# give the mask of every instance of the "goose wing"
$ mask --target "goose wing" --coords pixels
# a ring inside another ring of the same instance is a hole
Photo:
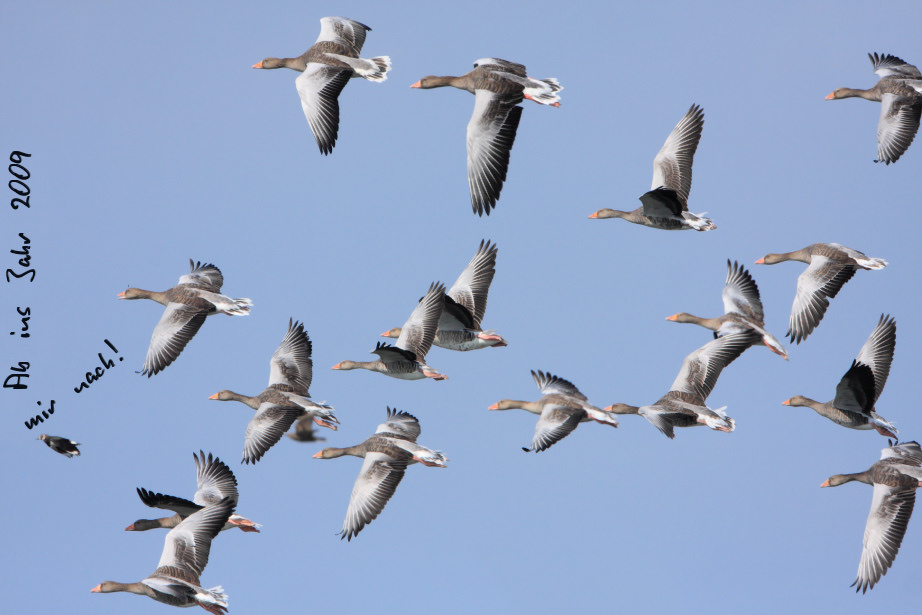
[[[878,54],[876,53],[868,54],[874,69],[874,73],[878,75],[882,78],[888,76],[908,78],[920,78],[922,75],[918,68],[891,54]]]
[[[415,353],[417,361],[423,362],[432,344],[444,304],[445,287],[442,283],[433,282],[426,294],[417,305],[404,325],[395,345],[398,349],[403,349]]]
[[[524,99],[521,90],[500,94],[486,89],[476,89],[474,111],[467,128],[467,160],[469,183],[473,209],[478,215],[489,214],[491,209],[495,207],[507,174],[509,160],[522,110],[518,104]]]
[[[198,331],[205,321],[207,313],[197,308],[183,303],[169,302],[153,332],[150,344],[141,373],[150,377],[160,372],[172,363]]]
[[[711,341],[688,355],[684,360],[681,369],[670,390],[677,392],[690,393],[699,397],[702,405],[713,389],[722,370],[740,355],[760,337],[748,332],[743,332],[724,336]]]
[[[303,72],[296,80],[296,87],[300,96],[303,110],[319,148],[324,155],[331,154],[338,135],[339,115],[338,97],[354,72],[348,68],[340,68],[313,62],[309,62]]]
[[[823,255],[813,254],[809,266],[798,278],[797,287],[790,317],[788,335],[792,342],[799,343],[810,335],[822,319],[829,304],[829,299],[834,298],[841,288],[857,272],[855,266],[833,260]]]
[[[223,527],[233,512],[235,504],[230,498],[226,498],[219,503],[208,506],[192,514],[167,533],[164,547],[158,567],[174,567],[192,573],[196,577],[200,576],[208,562],[211,541]]]
[[[388,407],[387,410],[387,420],[377,427],[376,434],[395,434],[399,436],[407,438],[411,441],[415,442],[421,432],[421,430],[418,419],[409,413]]]
[[[894,561],[906,531],[906,527],[914,507],[915,489],[896,489],[883,484],[874,484],[871,508],[864,533],[862,553],[856,579],[852,586],[863,593],[872,588],[888,570]]]
[[[286,407],[270,402],[261,403],[254,416],[248,423],[245,434],[245,443],[242,462],[255,464],[272,446],[276,444],[291,426],[304,412],[301,408]]]
[[[287,385],[293,392],[307,396],[312,379],[312,344],[302,324],[290,319],[287,333],[273,355],[270,361],[270,373],[269,386],[278,385]]]
[[[366,34],[371,28],[359,22],[341,17],[325,17],[320,19],[321,27],[321,32],[316,42],[332,42],[347,47],[354,53],[354,57],[358,58],[366,38]]]
[[[922,98],[916,96],[911,98],[890,93],[884,93],[881,98],[881,113],[879,118],[877,135],[878,143],[878,159],[874,162],[883,162],[889,164],[898,160],[911,144],[918,130],[922,116]]]
[[[704,120],[704,113],[700,106],[693,104],[670,134],[665,143],[654,159],[651,189],[663,187],[676,191],[679,200],[686,210],[692,181],[692,168],[693,160],[702,132]]]
[[[182,517],[187,517],[201,509],[201,505],[179,497],[162,494],[147,490],[143,488],[136,488],[137,492],[141,500],[146,506],[166,510],[170,510],[178,514]]]
[[[584,395],[570,382],[557,376],[539,371],[532,370],[532,375],[542,395],[547,395],[558,394],[573,397],[586,403],[589,399]]]
[[[571,433],[586,416],[586,412],[584,410],[548,403],[544,407],[535,428],[531,449],[525,449],[537,452],[545,450]]]
[[[448,296],[458,304],[464,307],[473,317],[473,329],[480,329],[487,303],[488,292],[494,276],[496,259],[498,249],[495,244],[482,240],[477,252],[459,277],[447,292]]]
[[[204,506],[218,503],[225,498],[230,498],[235,504],[238,500],[237,482],[233,473],[227,465],[217,457],[210,453],[206,456],[203,451],[200,451],[201,458],[193,453],[197,472],[197,489],[192,501],[197,505]]]
[[[212,264],[208,263],[195,262],[190,259],[190,266],[191,272],[180,277],[179,282],[180,285],[186,285],[212,292],[218,293],[223,285],[224,281],[222,273],[217,267]]]
[[[350,540],[378,516],[394,493],[404,475],[407,465],[405,461],[399,461],[383,453],[377,452],[366,452],[362,467],[354,485],[340,537]]]
[[[728,258],[727,265],[727,275],[725,285],[722,292],[722,299],[725,313],[736,313],[748,318],[756,320],[760,323],[764,321],[763,308],[758,287],[751,275],[745,268],[735,261],[731,264]]]

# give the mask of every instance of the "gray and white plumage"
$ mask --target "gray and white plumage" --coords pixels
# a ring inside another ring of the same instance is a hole
[[[448,460],[443,454],[415,443],[421,432],[418,420],[411,414],[387,407],[387,421],[378,426],[374,434],[359,445],[345,448],[325,448],[313,457],[326,459],[349,455],[364,458],[361,470],[354,484],[340,537],[349,541],[380,514],[400,483],[408,465],[418,462],[428,466],[444,467]]]
[[[253,302],[246,298],[233,299],[220,293],[224,280],[220,270],[212,264],[196,263],[190,259],[191,272],[180,277],[177,285],[166,291],[156,292],[133,288],[129,288],[119,295],[120,299],[150,299],[167,306],[154,330],[141,373],[150,377],[160,372],[173,362],[204,323],[206,317],[221,313],[231,315],[248,315]]]
[[[42,434],[36,439],[42,441],[52,450],[69,458],[80,456],[80,452],[77,447],[81,444],[63,437],[53,436],[46,434]]]
[[[922,450],[917,442],[908,442],[883,449],[880,460],[873,464],[867,471],[854,474],[835,475],[822,484],[823,487],[836,486],[853,481],[862,482],[873,486],[872,501],[864,532],[862,552],[856,578],[852,586],[863,593],[875,586],[891,567],[901,546],[915,502],[915,493],[922,479]]]

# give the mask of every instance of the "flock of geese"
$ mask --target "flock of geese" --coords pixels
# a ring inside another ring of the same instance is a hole
[[[501,399],[490,410],[522,409],[539,416],[529,451],[543,452],[587,421],[618,427],[617,415],[641,415],[670,439],[677,428],[704,425],[718,431],[733,432],[736,422],[721,409],[706,404],[722,370],[751,346],[760,345],[787,360],[787,350],[766,328],[758,287],[747,269],[729,260],[722,296],[724,315],[710,319],[679,312],[666,320],[699,325],[713,331],[714,339],[687,355],[670,390],[649,406],[615,403],[604,408],[595,407],[569,380],[539,370],[531,372],[542,396],[536,401]],[[159,565],[151,575],[137,583],[102,582],[92,592],[132,592],[181,608],[197,605],[216,615],[227,611],[227,597],[222,587],[202,588],[199,578],[207,564],[211,542],[222,529],[259,532],[259,525],[235,513],[238,497],[235,475],[217,456],[196,454],[197,490],[191,501],[138,488],[138,495],[146,506],[173,511],[173,516],[133,522],[126,531],[169,528]],[[503,336],[482,327],[499,249],[489,241],[482,241],[473,258],[450,288],[434,281],[404,323],[381,334],[395,343],[376,342],[374,362],[343,360],[333,370],[364,369],[402,380],[444,380],[448,377],[426,362],[432,344],[456,352],[507,346]],[[413,88],[455,87],[475,94],[475,108],[467,130],[468,174],[472,207],[479,216],[495,208],[504,181],[524,99],[559,107],[560,84],[554,79],[532,79],[523,65],[488,57],[477,61],[472,71],[460,77],[424,77]],[[309,393],[313,371],[311,343],[302,323],[289,320],[287,332],[271,358],[268,387],[254,397],[223,389],[209,399],[241,402],[256,411],[245,429],[243,463],[256,463],[296,424],[293,439],[318,442],[313,425],[335,430],[340,422],[331,406],[311,400]],[[298,58],[267,58],[253,66],[260,69],[289,68],[300,72],[296,85],[307,120],[322,154],[330,155],[336,143],[339,121],[338,96],[352,77],[383,83],[392,64],[389,57],[360,58],[368,27],[346,18],[323,17],[318,41]],[[351,495],[340,537],[350,540],[381,513],[411,463],[446,468],[446,455],[417,443],[421,424],[412,414],[387,407],[386,419],[365,442],[346,448],[326,447],[313,456],[325,460],[348,455],[364,458]],[[899,549],[922,477],[922,450],[916,442],[885,447],[881,459],[863,473],[832,476],[823,487],[859,480],[875,488],[856,583],[861,592],[873,587],[889,569]],[[129,287],[119,299],[150,299],[166,306],[151,338],[141,374],[152,377],[173,363],[211,314],[248,315],[253,302],[222,295],[223,275],[215,265],[190,261],[191,269],[174,287],[161,293]],[[640,197],[641,207],[630,212],[601,208],[590,219],[620,218],[657,229],[709,231],[717,228],[710,219],[688,212],[693,160],[704,124],[703,108],[693,104],[655,157],[652,188]],[[834,399],[824,404],[797,394],[783,404],[809,407],[842,427],[875,431],[896,439],[897,428],[877,414],[875,405],[887,380],[895,346],[896,320],[884,314],[837,386]],[[787,336],[798,345],[818,327],[831,300],[857,271],[886,268],[887,262],[835,243],[817,243],[791,253],[767,254],[755,264],[799,261],[808,264],[797,280]],[[882,103],[878,131],[878,162],[895,163],[911,144],[922,114],[922,72],[898,57],[869,55],[879,80],[871,90],[837,89],[826,99],[860,97]],[[40,438],[53,450],[69,456],[80,455],[73,440],[43,434]]]

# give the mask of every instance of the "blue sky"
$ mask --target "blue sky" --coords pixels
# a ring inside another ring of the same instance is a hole
[[[915,609],[921,598],[922,520],[912,520],[893,569],[864,597],[849,588],[857,569],[872,489],[859,484],[820,490],[830,474],[866,470],[887,442],[874,432],[845,430],[806,409],[780,405],[796,393],[826,401],[883,312],[898,321],[896,357],[877,410],[908,440],[922,438],[916,401],[921,339],[916,221],[922,145],[916,142],[894,166],[874,165],[879,105],[860,100],[824,101],[833,88],[874,85],[868,52],[891,53],[919,66],[918,2],[884,10],[853,2],[792,3],[752,9],[719,3],[597,4],[534,2],[529,9],[469,1],[463,10],[439,5],[340,2],[206,5],[21,3],[0,8],[2,149],[29,152],[31,208],[1,213],[3,268],[14,267],[21,232],[30,238],[35,282],[0,283],[0,367],[30,362],[28,390],[2,389],[2,487],[8,525],[2,536],[8,612],[166,613],[169,607],[139,596],[90,594],[102,580],[139,581],[156,568],[165,533],[125,533],[123,527],[154,512],[138,500],[136,486],[188,498],[195,489],[193,451],[213,452],[230,464],[240,484],[238,512],[264,525],[261,535],[227,531],[215,541],[202,583],[227,589],[231,613],[404,611],[538,613],[564,612],[860,613]],[[716,317],[728,258],[746,263],[760,287],[769,331],[784,335],[801,264],[751,265],[768,252],[792,251],[818,241],[837,242],[891,262],[883,271],[859,272],[833,301],[821,326],[784,361],[764,348],[750,349],[724,372],[708,401],[737,420],[734,434],[686,428],[670,442],[642,418],[626,416],[617,431],[591,422],[544,453],[526,455],[536,418],[522,411],[487,412],[499,398],[538,399],[529,371],[541,369],[571,380],[595,405],[652,403],[668,390],[686,355],[710,339],[709,331],[663,320],[678,311]],[[268,362],[292,317],[304,322],[314,347],[313,398],[333,404],[343,425],[325,444],[352,446],[372,433],[391,405],[420,418],[423,443],[451,458],[448,469],[412,467],[384,512],[350,544],[338,539],[359,459],[311,460],[320,445],[281,441],[255,466],[239,465],[249,408],[206,399],[223,388],[256,395],[268,381]],[[509,340],[509,347],[460,354],[433,348],[428,361],[451,379],[407,383],[371,373],[330,371],[342,359],[365,360],[383,330],[401,325],[432,280],[453,283],[484,238],[500,247],[485,323]],[[472,215],[466,177],[464,134],[475,99],[459,89],[410,90],[425,75],[463,74],[482,56],[522,62],[534,78],[556,77],[564,87],[560,109],[526,103],[501,200],[490,218]],[[316,40],[321,16],[343,15],[371,26],[362,56],[390,55],[394,66],[383,84],[355,80],[342,92],[340,136],[332,156],[321,157],[299,105],[293,71],[254,71],[250,66],[268,56],[298,56]],[[115,299],[128,285],[163,291],[187,271],[189,258],[215,263],[225,274],[225,294],[254,300],[247,318],[211,318],[174,364],[150,380],[138,375],[161,306]],[[586,216],[600,208],[633,209],[649,186],[654,155],[692,102],[703,106],[706,122],[695,162],[690,208],[715,220],[716,231],[672,233]],[[34,440],[42,431],[82,442],[83,457],[65,460]],[[72,390],[109,350],[107,338],[124,359],[80,395]],[[57,411],[42,427],[27,431],[22,422],[54,398]],[[10,335],[24,306],[30,306],[29,339]]]

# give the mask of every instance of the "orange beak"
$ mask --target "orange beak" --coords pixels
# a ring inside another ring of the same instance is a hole
[[[387,331],[383,333],[382,332],[381,337],[390,337],[390,331]]]
[[[253,65],[252,68],[257,69],[263,69],[262,62],[261,60],[259,63]]]
[[[597,212],[587,216],[591,219],[598,219],[598,215]]]
[[[338,363],[332,367],[333,370],[337,370],[341,369],[340,367],[340,363]]]
[[[765,257],[761,258],[756,261],[755,260],[755,264],[765,264],[764,262],[764,258]]]
[[[678,316],[677,314],[666,318],[667,321],[677,321],[677,316]]]
[[[102,584],[98,585],[91,590],[92,593],[100,593],[101,591],[101,585]]]
[[[498,403],[495,403],[488,408],[488,410],[498,410]]]
[[[125,531],[135,531],[134,524],[132,524],[125,528]]]
[[[790,402],[791,400],[789,399],[783,402],[782,401],[782,405],[790,406],[791,405]]]
[[[218,398],[218,393],[216,393],[214,394],[207,399],[213,400],[217,400]]]
[[[821,487],[830,487],[828,478],[827,480],[823,482],[820,486]]]
[[[410,86],[412,88],[421,88],[421,80],[420,80]]]
[[[125,299],[126,290],[117,295],[119,299]]]
[[[825,100],[831,100],[835,98],[834,92],[832,93],[831,93],[825,97]]]
[[[318,451],[320,452],[315,453],[312,457],[317,459],[321,459],[322,457],[322,451]]]

